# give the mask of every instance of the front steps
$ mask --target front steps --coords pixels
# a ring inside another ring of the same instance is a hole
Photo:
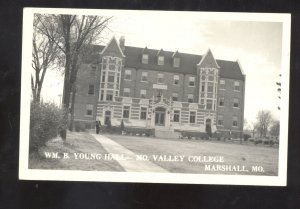
[[[155,128],[155,137],[160,138],[164,138],[169,139],[174,138],[172,139],[176,138],[175,139],[180,137],[180,133],[178,132],[174,132],[174,130],[170,129],[163,128],[165,129],[159,128]]]

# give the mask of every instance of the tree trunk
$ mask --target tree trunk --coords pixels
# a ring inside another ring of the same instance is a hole
[[[74,108],[76,93],[76,86],[74,85],[72,89],[72,97],[71,101],[70,114],[71,114],[69,128],[70,131],[73,131],[74,117]]]

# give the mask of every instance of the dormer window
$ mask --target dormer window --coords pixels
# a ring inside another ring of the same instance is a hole
[[[148,64],[149,55],[147,54],[143,54],[142,57],[142,63],[144,64]]]
[[[158,56],[158,65],[164,65],[164,56],[160,56],[162,55]]]
[[[178,57],[174,57],[173,62],[173,67],[175,68],[179,68],[180,66],[180,58]]]

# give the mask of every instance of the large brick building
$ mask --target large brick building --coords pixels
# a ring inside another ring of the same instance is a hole
[[[94,53],[81,65],[78,73],[76,98],[75,103],[75,122],[84,124],[88,128],[94,126],[96,120],[100,120],[103,125],[109,119],[112,125],[119,126],[123,119],[125,127],[129,126],[167,130],[171,133],[173,130],[205,132],[207,125],[211,127],[212,132],[216,131],[238,137],[243,131],[245,87],[245,77],[238,62],[219,60],[215,59],[210,49],[203,56],[178,52],[174,52],[144,48],[125,46],[125,40],[122,36],[118,43],[114,36],[106,46],[94,46]]]

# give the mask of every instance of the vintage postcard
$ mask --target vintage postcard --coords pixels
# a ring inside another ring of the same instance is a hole
[[[71,9],[24,8],[23,23],[22,75],[19,178],[26,180],[43,180],[162,183],[195,184],[271,185],[285,186],[287,174],[288,116],[289,98],[290,14],[191,12],[165,11],[97,10]]]

